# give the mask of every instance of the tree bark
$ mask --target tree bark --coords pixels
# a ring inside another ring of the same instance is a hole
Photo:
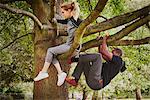
[[[68,95],[67,88],[65,84],[60,87],[59,87],[56,85],[57,81],[57,72],[55,67],[51,64],[51,65],[48,71],[49,75],[50,76],[46,79],[36,82],[34,82],[34,97],[33,95],[34,100],[66,100],[68,99]],[[56,36],[56,31],[54,30],[40,30],[40,29],[37,24],[36,26],[35,24],[34,33],[35,31],[34,44],[35,66],[35,72],[34,77],[36,76],[43,67],[45,59],[45,56],[48,48],[54,46],[55,46],[61,43],[55,36]],[[36,0],[32,2],[32,8],[34,12],[34,13],[42,23],[48,23],[51,27],[55,27],[54,24],[50,23],[49,22],[49,18],[47,18],[48,14],[47,9],[49,9],[48,6],[45,6],[43,0]],[[63,69],[67,71],[67,67],[68,68],[65,61],[61,61],[61,65],[62,69]],[[54,15],[49,15],[52,16]],[[64,67],[65,65],[65,69]]]
[[[138,10],[131,12],[121,15],[114,17],[102,22],[92,25],[88,26],[86,29],[84,33],[84,36],[86,36],[99,32],[114,28],[115,28],[122,25],[126,24],[133,21],[138,18],[144,16],[148,15],[148,14],[150,11],[150,5],[145,7],[144,7]]]
[[[136,100],[142,100],[141,90],[138,86],[136,89]]]
[[[86,100],[87,96],[87,90],[86,92],[85,88],[83,88],[83,96],[82,100]]]
[[[92,100],[98,100],[98,91],[94,91],[92,96]]]

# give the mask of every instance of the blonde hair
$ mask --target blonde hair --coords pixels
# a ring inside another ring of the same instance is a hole
[[[79,5],[75,0],[71,0],[73,1],[65,2],[62,4],[61,3],[61,8],[67,11],[68,9],[72,9],[70,10],[73,11],[73,16],[76,21],[79,17],[80,13],[80,10]]]

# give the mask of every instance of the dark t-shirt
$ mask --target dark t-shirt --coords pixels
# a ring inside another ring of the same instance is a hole
[[[113,55],[112,60],[110,61],[106,61],[108,62],[103,63],[102,70],[103,86],[103,87],[109,84],[112,79],[117,75],[122,67],[122,64],[123,62],[121,57]]]

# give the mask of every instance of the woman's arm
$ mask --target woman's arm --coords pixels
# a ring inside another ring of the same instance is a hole
[[[65,24],[67,24],[68,20],[69,19],[59,20],[61,19],[56,19],[58,23]]]
[[[52,22],[56,23],[67,24],[68,20],[69,19],[63,19],[65,20],[53,18]]]

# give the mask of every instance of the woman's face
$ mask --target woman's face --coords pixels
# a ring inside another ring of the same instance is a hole
[[[72,17],[72,13],[71,9],[66,10],[62,9],[61,8],[61,12],[63,16],[65,19],[70,18]]]

